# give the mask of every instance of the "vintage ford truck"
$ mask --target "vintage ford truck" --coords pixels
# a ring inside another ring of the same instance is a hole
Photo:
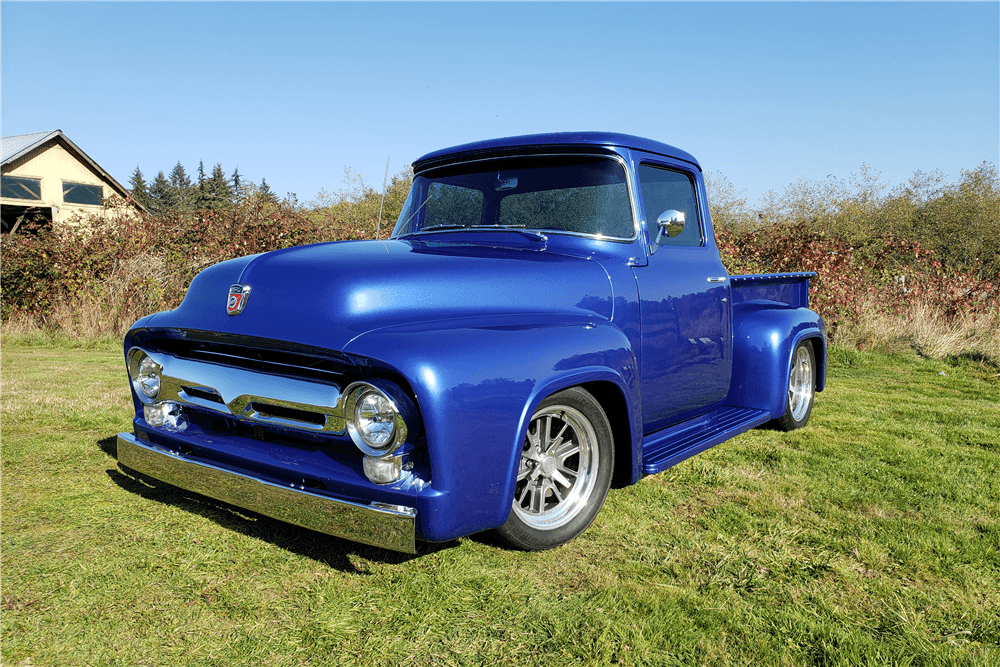
[[[133,433],[118,434],[117,455],[123,468],[261,514],[354,541],[414,553],[419,541],[440,542],[491,529],[516,549],[541,550],[570,541],[591,525],[611,485],[631,484],[766,422],[786,430],[804,426],[825,380],[826,332],[822,319],[808,307],[808,273],[728,276],[716,247],[701,168],[693,156],[669,145],[624,134],[588,132],[533,135],[478,142],[430,153],[415,162],[412,188],[390,239],[308,245],[225,261],[198,274],[178,309],[143,317],[127,333],[123,348],[135,410]]]

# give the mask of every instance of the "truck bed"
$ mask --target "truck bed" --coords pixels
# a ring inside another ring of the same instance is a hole
[[[733,305],[751,302],[772,305],[783,304],[790,307],[808,308],[808,279],[816,276],[816,272],[795,272],[793,273],[759,274],[737,275],[730,277]]]

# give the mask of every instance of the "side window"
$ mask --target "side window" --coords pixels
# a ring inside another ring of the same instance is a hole
[[[684,213],[685,225],[681,233],[673,237],[662,236],[660,245],[702,246],[702,232],[693,179],[685,173],[640,163],[638,173],[645,210],[645,214],[650,241],[655,241],[658,232],[657,219],[664,211],[672,209]]]

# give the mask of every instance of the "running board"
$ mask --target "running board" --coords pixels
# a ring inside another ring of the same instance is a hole
[[[642,450],[643,458],[643,474],[649,475],[661,472],[692,456],[702,452],[739,434],[770,421],[770,413],[766,410],[732,407],[723,407],[711,415],[686,422],[649,435],[644,438]]]

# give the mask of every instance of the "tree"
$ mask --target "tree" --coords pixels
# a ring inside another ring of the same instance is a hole
[[[182,164],[179,160],[170,172],[169,178],[171,185],[180,190],[185,191],[191,188],[192,184],[191,180]]]
[[[280,201],[277,196],[266,183],[266,178],[263,178],[260,186],[258,189],[258,195],[263,202],[276,204]]]
[[[317,223],[322,225],[341,224],[358,230],[362,234],[374,236],[375,232],[381,225],[380,236],[384,237],[391,232],[401,212],[409,192],[413,177],[412,167],[406,166],[386,182],[384,203],[381,191],[367,185],[361,175],[345,167],[343,183],[345,187],[332,193],[324,189],[320,190],[315,200],[306,204]],[[382,211],[380,224],[379,219],[380,207]]]
[[[205,203],[204,208],[215,210],[229,207],[233,203],[234,195],[233,189],[222,168],[220,163],[217,163],[213,169],[210,177],[205,180],[202,187],[203,199]]]
[[[142,173],[138,165],[130,178],[131,189],[133,200],[140,205],[146,208],[150,208],[150,203],[147,183],[145,181]]]
[[[173,209],[184,211],[191,210],[195,202],[194,192],[192,192],[192,184],[191,180],[182,164],[178,161],[170,173],[169,177],[170,185],[174,191],[174,204]]]
[[[749,205],[745,189],[739,190],[719,171],[703,173],[713,227],[717,233],[722,230],[747,230],[755,225],[758,220],[758,212]]]
[[[176,199],[175,190],[165,175],[163,171],[160,171],[150,186],[148,192],[149,207],[153,212],[160,213],[172,210],[176,205]]]
[[[210,208],[208,195],[206,189],[206,179],[203,160],[200,160],[197,172],[197,183],[193,188],[191,200],[191,205],[194,210],[204,210]]]

